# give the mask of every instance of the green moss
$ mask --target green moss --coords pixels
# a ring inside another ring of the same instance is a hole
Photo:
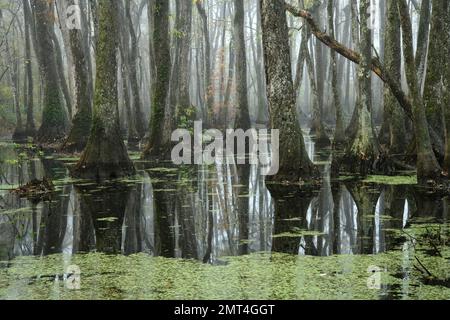
[[[382,176],[374,175],[372,176],[368,176],[364,181],[364,182],[369,183],[381,184],[390,185],[415,185],[418,183],[417,176]]]

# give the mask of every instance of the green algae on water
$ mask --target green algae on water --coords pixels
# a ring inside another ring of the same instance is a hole
[[[373,176],[369,176],[363,181],[366,183],[382,184],[387,185],[416,185],[418,182],[417,177],[416,175],[404,176],[406,175],[394,176],[389,176],[371,175]]]
[[[173,299],[211,299],[215,300],[228,299],[376,299],[400,296],[405,299],[448,299],[450,295],[450,288],[427,285],[420,282],[420,276],[412,266],[412,260],[405,261],[405,254],[399,251],[376,255],[348,255],[325,257],[299,256],[276,253],[258,253],[244,256],[223,258],[223,263],[219,266],[205,264],[192,260],[170,259],[139,254],[128,256],[116,256],[97,253],[81,254],[72,256],[56,255],[44,257],[26,257],[18,258],[11,262],[9,268],[0,269],[0,298],[7,299]],[[81,270],[81,290],[77,291],[65,289],[62,279],[64,270],[69,264],[77,264]],[[368,268],[374,265],[382,269],[380,290],[368,289],[367,282],[370,275]],[[444,258],[428,257],[425,261],[433,272],[438,272],[446,262]],[[406,280],[408,284],[408,291],[401,292]],[[402,272],[408,275],[404,279],[397,276]]]

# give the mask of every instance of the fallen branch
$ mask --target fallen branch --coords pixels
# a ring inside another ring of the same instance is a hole
[[[418,258],[419,257],[415,256],[415,259],[430,277],[434,277],[431,273],[422,263]]]

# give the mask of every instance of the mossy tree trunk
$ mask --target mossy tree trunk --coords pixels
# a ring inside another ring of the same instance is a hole
[[[395,1],[390,1],[388,4],[385,39],[385,68],[388,69],[394,80],[400,83],[401,79],[401,36],[400,21],[397,8]],[[390,140],[389,141],[389,155],[394,156],[402,155],[405,153],[406,141],[405,115],[391,91],[389,87],[385,84],[384,99],[384,110],[388,123]]]
[[[439,0],[432,0],[432,6],[431,27],[429,49],[423,99],[425,106],[426,114],[428,123],[435,129],[440,137],[444,137],[444,123],[442,115],[443,106],[442,103],[442,83],[443,69],[442,67],[448,57],[443,49],[445,40],[444,41],[443,31],[445,20],[445,8],[447,5],[447,1]]]
[[[92,102],[90,98],[89,75],[89,58],[84,53],[88,50],[84,47],[85,41],[82,30],[74,29],[69,31],[69,36],[70,48],[74,62],[75,98],[75,102],[76,114],[73,121],[71,130],[62,148],[65,152],[82,152],[86,146],[89,136],[91,128],[92,116]],[[73,5],[76,3],[72,0],[67,5]]]
[[[345,132],[343,116],[343,112],[340,98],[338,82],[338,78],[337,59],[336,54],[334,50],[330,50],[331,58],[331,69],[333,101],[335,107],[336,119],[336,123],[333,142],[335,147],[339,147],[345,145]],[[335,37],[334,16],[334,0],[328,0],[328,4],[327,8],[328,14],[328,21],[330,32],[330,36],[334,38]]]
[[[412,36],[412,25],[406,0],[400,0],[397,2],[402,28],[403,50],[404,54],[406,74],[413,106],[412,114],[413,118],[417,153],[417,171],[419,183],[424,184],[431,180],[439,179],[441,175],[441,169],[433,151],[432,147],[424,105],[419,90],[413,49]]]
[[[55,52],[55,45],[52,40],[52,35],[54,24],[54,18],[50,10],[52,6],[49,6],[48,1],[44,0],[33,0],[34,14],[36,26],[36,34],[39,65],[43,84],[43,107],[42,124],[38,131],[36,139],[38,143],[53,143],[65,137],[68,127],[68,122],[67,115],[65,111],[59,85],[58,75]]]
[[[175,117],[177,126],[192,129],[197,116],[195,107],[191,105],[190,90],[190,57],[192,34],[192,14],[193,6],[191,1],[178,1],[177,4],[179,7],[177,10],[177,26],[176,28],[179,33],[176,46],[178,50],[177,56],[177,60],[173,67],[172,74],[172,79],[176,79],[176,81],[171,81],[170,98],[170,103],[176,106]]]
[[[315,167],[309,158],[307,153],[295,106],[295,97],[292,77],[288,30],[284,3],[282,1],[260,0],[261,8],[262,33],[265,62],[267,89],[267,94],[269,103],[271,128],[280,130],[279,171],[276,176],[270,177],[274,181],[282,181],[297,182],[303,178],[307,178],[318,175]]]
[[[356,134],[345,153],[344,157],[345,167],[357,172],[362,175],[372,172],[376,169],[375,164],[379,156],[379,148],[374,131],[371,112],[372,106],[371,62],[372,60],[372,39],[370,25],[370,0],[361,0],[359,9],[361,25],[361,61],[358,73],[358,79],[360,86],[360,92],[361,102],[357,104],[358,110],[358,117]]]
[[[446,173],[450,175],[450,61],[448,57],[450,57],[450,5],[449,3],[446,9],[447,15],[445,19],[444,30],[445,45],[444,46],[445,54],[447,58],[444,62],[444,71],[445,69],[443,80],[444,85],[443,104],[444,108],[445,130],[445,153],[444,164],[443,166]]]
[[[120,130],[118,110],[117,71],[118,28],[117,3],[114,1],[100,1],[98,5],[99,21],[99,37],[97,47],[97,69],[92,129],[87,145],[80,160],[77,164],[73,172],[73,176],[89,179],[94,179],[99,181],[117,178],[129,175],[134,173],[134,167],[130,160],[124,143],[121,137]]]
[[[166,145],[170,138],[164,138],[166,116],[165,118],[165,112],[168,95],[170,76],[171,62],[169,42],[170,42],[169,33],[169,3],[165,0],[155,0],[153,14],[153,25],[154,23],[152,38],[155,66],[155,82],[152,86],[152,112],[150,122],[150,129],[149,140],[143,154],[144,158],[163,157],[169,152],[169,145]]]

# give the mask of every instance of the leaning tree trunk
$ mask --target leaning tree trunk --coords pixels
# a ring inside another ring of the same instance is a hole
[[[40,70],[43,84],[43,108],[42,123],[37,135],[37,142],[42,143],[53,143],[64,138],[67,132],[68,125],[68,121],[60,91],[54,44],[51,37],[54,20],[49,8],[48,1],[44,0],[33,0],[35,13],[36,32],[38,57]]]
[[[279,166],[279,171],[277,175],[270,178],[274,181],[281,181],[298,182],[303,178],[314,176],[317,174],[316,168],[308,157],[295,106],[295,96],[293,88],[290,52],[288,30],[284,5],[282,1],[264,0],[260,0],[261,6],[262,34],[264,51],[267,88],[267,93],[271,117],[270,121],[272,129],[278,129],[280,135]]]
[[[431,0],[422,0],[419,26],[417,42],[417,49],[415,61],[418,75],[418,79],[420,88],[421,88],[423,83],[423,79],[425,72],[427,56],[428,45],[430,26]]]
[[[71,130],[64,144],[62,149],[67,152],[81,152],[86,147],[91,128],[92,116],[92,108],[90,96],[89,79],[89,65],[88,58],[85,54],[86,50],[84,47],[85,41],[82,30],[74,29],[69,31],[69,36],[70,48],[74,62],[75,94],[75,102],[76,114],[74,118]],[[75,2],[72,0],[67,4],[72,6]]]
[[[117,61],[118,37],[117,23],[118,19],[117,12],[117,3],[114,1],[100,1],[98,5],[99,19],[99,36],[97,50],[97,71],[92,128],[87,146],[73,172],[74,176],[89,179],[95,179],[98,181],[117,178],[134,173],[134,168],[132,163],[129,158],[125,145],[121,137],[120,130],[118,110],[117,69]]]
[[[426,116],[424,105],[419,91],[417,75],[415,65],[412,38],[412,27],[406,0],[398,0],[398,11],[400,15],[402,30],[403,48],[405,63],[406,74],[409,87],[413,102],[413,117],[417,154],[417,171],[419,183],[425,184],[430,180],[435,180],[440,178],[441,173],[441,169],[433,151]]]
[[[164,135],[165,109],[168,95],[170,76],[171,63],[169,41],[169,3],[165,0],[155,0],[154,8],[155,7],[153,19],[154,24],[152,38],[155,61],[155,82],[152,86],[152,113],[150,123],[150,131],[149,140],[144,152],[143,157],[148,158],[158,156],[164,156],[169,150],[166,141],[162,135]]]

